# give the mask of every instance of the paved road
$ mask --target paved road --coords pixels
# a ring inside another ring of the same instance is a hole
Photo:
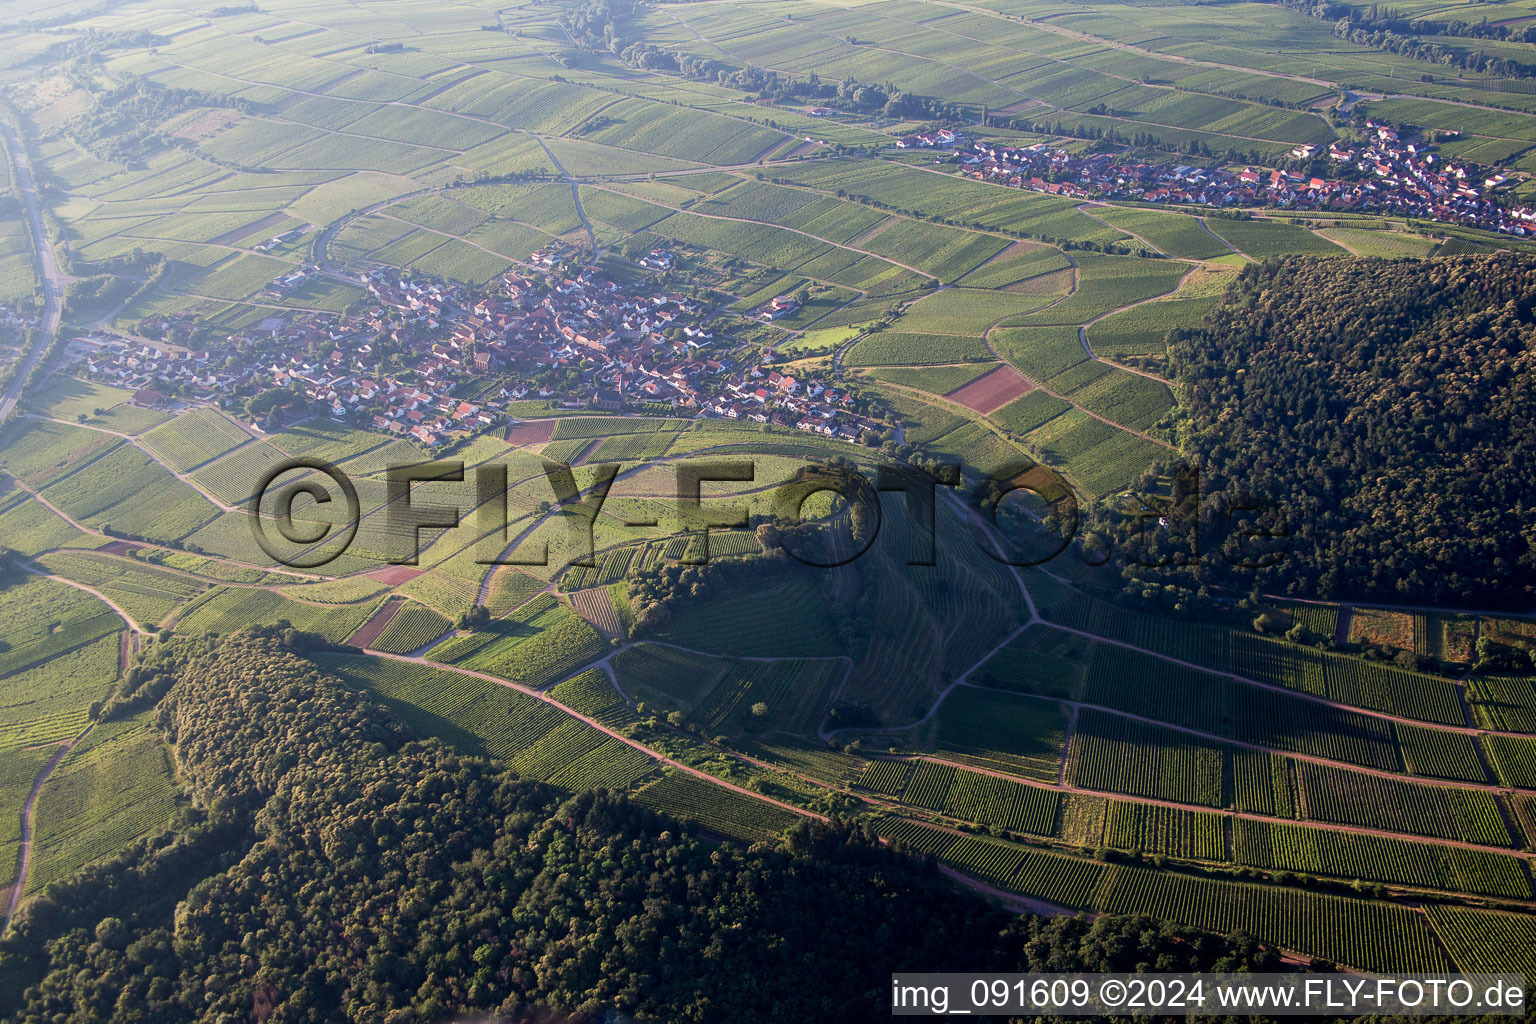
[[[27,212],[29,226],[38,258],[38,269],[44,292],[44,310],[33,345],[26,355],[12,383],[0,398],[0,422],[4,421],[13,411],[21,395],[25,383],[59,330],[64,279],[44,231],[40,204],[29,159],[13,126],[0,120],[0,132],[10,153],[16,176]]]

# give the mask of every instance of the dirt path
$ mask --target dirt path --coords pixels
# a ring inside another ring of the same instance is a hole
[[[1142,431],[1117,422],[1072,402],[1070,398],[1061,394],[1033,378],[1024,375],[1035,388],[1068,404],[1073,408],[1105,424],[1138,437],[1166,449],[1173,450],[1174,446],[1167,441],[1148,434]],[[994,357],[1004,362],[1009,362],[999,354],[992,343],[991,334],[999,326],[995,324],[986,329],[982,335],[982,339],[988,350]],[[1080,341],[1092,357],[1091,350],[1088,350],[1083,327],[1079,326],[1078,330]],[[1162,380],[1152,375],[1119,367],[1128,371]],[[1110,362],[1108,365],[1119,366]]]
[[[32,575],[53,580],[90,594],[111,608],[127,625],[130,632],[136,634],[148,632],[139,626],[129,613],[109,597],[96,588],[55,573],[41,571],[28,565],[21,565],[23,571]]]
[[[1227,808],[1220,808],[1083,787],[1070,782],[1054,785],[963,762],[927,754],[905,755],[869,754],[870,760],[926,761],[984,775],[1037,789],[1061,791],[1177,810],[1189,810],[1221,815],[1228,818],[1302,827],[1326,831],[1378,837],[1450,847],[1514,857],[1530,862],[1536,858],[1536,853],[1507,847],[1493,846],[1458,840],[1308,819],[1296,819],[1264,815]]]
[[[323,581],[327,578],[287,568],[266,567],[210,554],[186,552],[196,557],[208,561],[248,570],[296,577],[294,583]],[[119,540],[75,520],[29,486],[14,478],[10,478],[33,499],[81,533],[109,540]],[[148,547],[161,547],[175,552],[179,549],[165,545],[136,541],[132,543]],[[172,572],[185,572],[168,566],[152,566],[159,569]],[[213,578],[200,576],[196,573],[186,572],[190,576],[200,580]],[[213,580],[221,585],[243,585],[220,580]],[[89,549],[80,549],[80,553],[91,553]]]
[[[1485,735],[1529,738],[1529,734],[1477,728],[1425,721],[1336,701],[1321,696],[1260,681],[1234,673],[1214,669],[1158,652],[1082,630],[1042,620],[1050,628],[1131,650],[1199,672],[1232,680],[1253,687],[1278,693],[1343,711],[1416,727],[1473,735]],[[1458,783],[1439,781],[1439,785],[1474,786],[1470,783]],[[1438,781],[1413,775],[1415,781],[1434,783]],[[1509,787],[1488,787],[1503,791]],[[1361,771],[1370,770],[1356,767]]]
[[[1348,642],[1348,637],[1352,627],[1353,611],[1353,605],[1349,604],[1338,604],[1337,621],[1334,639],[1336,643],[1343,644]]]
[[[593,250],[594,262],[602,252],[591,224],[580,200],[578,179],[572,176],[562,165],[541,135],[533,135],[550,160],[556,171],[570,186],[574,205]]]
[[[118,437],[132,445],[153,462],[160,466],[178,480],[194,490],[224,512],[240,511],[235,506],[231,506],[196,482],[185,472],[178,470],[164,462],[142,443],[137,435],[132,435],[108,428],[74,422],[50,416],[34,416],[28,413],[28,418],[53,422],[94,431]]]
[[[711,783],[743,796],[769,804],[801,816],[821,821],[828,821],[825,816],[767,796],[718,778],[652,749],[614,729],[557,701],[544,692],[520,685],[493,675],[431,661],[421,656],[400,655],[369,649],[367,653],[373,656],[466,675],[510,689],[555,707],[563,713],[673,769]],[[590,670],[592,663],[582,667],[583,671]]]
[[[44,784],[52,773],[78,742],[86,736],[95,725],[93,720],[77,735],[60,743],[59,748],[37,775],[20,811],[21,829],[16,877],[12,885],[4,922],[0,926],[0,936],[6,933],[24,894],[32,860],[33,816],[36,801]]]

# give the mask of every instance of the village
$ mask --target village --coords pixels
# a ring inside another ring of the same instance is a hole
[[[693,298],[648,287],[650,277],[627,290],[596,266],[574,267],[564,246],[533,253],[526,268],[508,271],[486,290],[379,266],[356,280],[367,292],[366,309],[352,316],[298,311],[275,314],[203,348],[185,348],[105,335],[75,341],[78,375],[131,391],[135,404],[166,409],[209,404],[243,417],[264,431],[315,414],[438,449],[531,414],[586,410],[727,419],[776,426],[859,443],[886,426],[857,412],[850,392],[815,379],[801,379],[760,364],[728,334],[728,323]],[[751,313],[754,319],[772,320],[798,307],[794,297],[780,296]],[[275,295],[320,272],[306,265],[272,285]],[[656,249],[637,260],[641,266],[668,270],[674,254]]]
[[[1297,162],[1324,159],[1337,171],[1326,177],[1250,165],[1219,165],[1212,168],[1134,161],[1113,153],[1077,154],[1046,142],[1020,148],[974,139],[948,128],[900,139],[898,148],[943,150],[936,162],[956,164],[967,177],[1048,194],[1084,199],[1106,199],[1225,208],[1269,207],[1302,211],[1347,211],[1414,217],[1523,236],[1536,232],[1536,209],[1505,204],[1494,192],[1511,181],[1507,175],[1435,153],[1436,146],[1411,129],[1369,119],[1364,123],[1368,141],[1362,144],[1298,145],[1288,154]]]

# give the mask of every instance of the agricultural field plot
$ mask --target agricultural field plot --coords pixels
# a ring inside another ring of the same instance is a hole
[[[1134,303],[1172,292],[1192,267],[1185,263],[1083,252],[1074,257],[1077,267],[1077,286],[1073,292],[1061,301],[1011,322],[1029,326],[1072,325],[1083,324],[1096,317]]]
[[[195,409],[144,434],[139,442],[157,458],[179,472],[187,472],[214,459],[251,440],[251,435],[228,419],[209,409]]]
[[[464,668],[491,673],[528,686],[541,686],[556,681],[606,652],[608,645],[584,619],[558,606],[547,606],[542,609],[519,610],[511,617],[497,621],[481,643],[451,659],[441,646],[429,652],[435,660],[450,660]],[[470,639],[480,640],[481,634],[473,634]]]
[[[707,693],[726,670],[726,662],[712,657],[654,644],[640,644],[621,651],[611,663],[621,688],[637,700],[672,708],[687,707]]]
[[[1396,722],[1394,726],[1400,745],[1406,769],[1412,774],[1443,779],[1481,783],[1489,781],[1473,738],[1464,733],[1432,729]]]
[[[526,777],[569,789],[605,786],[622,790],[654,771],[654,760],[573,718],[558,707],[488,681],[461,673],[375,657],[325,656],[320,663],[348,683],[370,692],[411,728],[424,735],[438,736],[463,753],[499,758]]]
[[[87,644],[107,634],[114,634],[123,627],[122,619],[94,596],[61,582],[42,578],[24,577],[22,581],[0,589],[0,615],[7,624],[6,645],[0,649],[0,676],[52,660],[62,653]]]
[[[1071,404],[1065,400],[1041,390],[1035,390],[991,413],[993,419],[1015,435],[1026,435],[1043,426],[1052,419],[1072,408]]]
[[[635,99],[627,99],[604,109],[591,124],[602,123],[604,127],[579,132],[584,139],[648,153],[722,165],[746,163],[756,159],[785,142],[786,136],[780,132],[704,111]]]
[[[1362,257],[1375,257],[1396,259],[1409,258],[1417,259],[1429,256],[1434,250],[1437,243],[1420,235],[1397,231],[1337,227],[1319,230],[1317,234]]]
[[[622,636],[623,626],[611,592],[608,587],[595,587],[571,594],[571,601],[573,610],[603,635],[608,637]]]
[[[1123,850],[1198,860],[1223,861],[1227,859],[1226,819],[1220,814],[1109,799],[1102,841],[1103,845]]]
[[[291,456],[309,458],[338,463],[385,444],[387,437],[351,428],[328,419],[315,418],[267,435],[266,441]]]
[[[877,760],[870,762],[854,783],[860,788],[874,792],[899,797],[906,788],[912,776],[916,766],[912,761]]]
[[[296,629],[319,634],[334,643],[341,643],[372,615],[383,599],[353,604],[315,605],[289,600],[274,592],[262,589],[235,587],[216,587],[182,609],[175,627],[181,633],[226,633],[257,623],[271,624],[286,620]]]
[[[968,680],[978,685],[1054,697],[1078,698],[1090,641],[1036,624],[973,670]]]
[[[1385,903],[1362,901],[1280,887],[1214,881],[1132,867],[1116,866],[1107,869],[1108,879],[1094,907],[1113,913],[1142,912],[1221,932],[1240,928],[1260,939],[1368,970],[1409,969],[1434,970],[1443,968],[1446,962],[1422,916],[1412,909]]]
[[[83,425],[103,427],[123,433],[138,434],[164,422],[171,414],[130,404],[132,392],[119,388],[69,377],[59,377],[43,389],[27,395],[25,405],[44,416],[75,421],[84,416]]]
[[[227,504],[242,505],[252,500],[256,487],[268,473],[287,461],[285,454],[264,440],[245,444],[212,461],[201,466],[189,474],[190,479]]]
[[[207,589],[206,584],[177,572],[134,563],[124,558],[86,553],[53,552],[39,557],[38,562],[53,573],[93,586],[129,612],[143,628],[158,626],[178,607],[193,599]]]
[[[1536,971],[1536,918],[1460,907],[1430,905],[1427,913],[1436,933],[1445,944],[1456,965],[1463,971]]]
[[[0,885],[9,886],[15,881],[21,837],[21,810],[37,776],[55,753],[54,748],[45,745],[21,748],[6,748],[0,762]]]
[[[404,654],[418,651],[446,633],[452,627],[450,621],[427,606],[407,600],[384,627],[378,636],[368,646],[381,651]]]
[[[35,807],[34,863],[27,879],[27,893],[35,893],[87,863],[114,854],[133,841],[166,828],[180,803],[169,753],[156,729],[144,717],[101,724],[65,758],[46,782]]]
[[[692,605],[676,616],[656,634],[658,639],[726,655],[780,657],[818,657],[841,653],[831,615],[817,586],[803,577],[754,592],[732,592],[705,606]]]
[[[937,366],[918,368],[878,368],[871,370],[869,375],[877,380],[912,388],[943,396],[959,390],[978,378],[989,374],[998,367],[994,362],[953,366]]]
[[[1477,721],[1486,728],[1517,732],[1536,733],[1536,678],[1511,676],[1473,675],[1467,680],[1467,695],[1468,703]]]
[[[1230,249],[1205,229],[1200,219],[1179,213],[1168,213],[1145,209],[1120,208],[1094,205],[1087,208],[1087,213],[1143,239],[1168,256],[1192,259],[1207,259],[1229,253]]]
[[[1057,296],[1049,293],[1037,294],[982,290],[955,287],[929,294],[907,308],[898,322],[899,329],[905,332],[956,335],[979,335],[995,325],[1052,303]]]
[[[868,251],[922,271],[943,283],[952,282],[1009,247],[1010,240],[906,219],[899,219],[863,243]]]
[[[631,724],[638,719],[637,714],[617,691],[604,672],[593,668],[562,682],[547,691],[553,699],[579,713],[590,717],[611,728],[620,728]]]
[[[1304,761],[1297,765],[1307,819],[1380,829],[1428,837],[1464,841],[1509,849],[1516,845],[1494,796],[1486,791],[1424,784],[1357,773]]]
[[[1068,757],[1067,779],[1082,788],[1216,808],[1225,806],[1224,747],[1179,732],[1085,708],[1079,714]]]
[[[1066,709],[1056,702],[1023,695],[962,685],[955,688],[940,706],[932,742],[934,754],[996,771],[1052,782],[1058,779],[1065,741]]]
[[[87,465],[120,442],[118,438],[101,432],[53,422],[31,422],[17,419],[0,428],[0,470],[16,478],[33,489],[39,489],[81,467]]]
[[[945,397],[983,415],[990,414],[1028,393],[1032,386],[1030,382],[1010,366],[1001,366],[972,381],[947,393]]]
[[[1532,898],[1531,879],[1518,858],[1479,850],[1279,823],[1237,818],[1232,822],[1234,862],[1255,867],[1328,876],[1523,899]]]
[[[1122,361],[1148,355],[1159,356],[1165,351],[1165,338],[1170,331],[1183,327],[1195,327],[1218,302],[1219,294],[1185,296],[1189,289],[1187,285],[1172,296],[1109,315],[1093,323],[1086,331],[1090,346],[1096,354],[1104,358]]]
[[[965,287],[988,289],[1030,290],[1044,276],[1070,270],[1072,264],[1058,248],[1037,243],[1017,242],[963,276],[957,283]]]
[[[849,350],[846,360],[850,367],[930,365],[945,365],[954,363],[991,361],[993,357],[982,338],[897,332],[881,332],[867,335]]]
[[[777,837],[803,819],[795,813],[739,794],[681,771],[670,770],[659,780],[636,794],[637,801],[657,810],[695,823],[708,831],[750,843]]]
[[[41,490],[43,497],[71,518],[106,533],[113,523],[119,532],[144,539],[174,541],[192,534],[215,519],[219,510],[194,489],[174,478],[168,471],[130,444],[122,444],[93,462]]]
[[[1344,256],[1349,254],[1342,247],[1300,226],[1269,218],[1253,218],[1241,220],[1218,220],[1208,222],[1208,226],[1223,239],[1245,254],[1257,260],[1291,254]]]
[[[8,674],[0,685],[0,745],[7,757],[20,756],[20,751],[58,742],[79,735],[89,725],[89,703],[108,697],[118,677],[122,635],[113,631],[33,666]]]
[[[884,161],[851,158],[810,162],[797,166],[776,168],[776,177],[822,189],[842,189],[848,195],[865,202],[882,203],[908,213],[916,212],[945,218],[963,225],[1023,237],[1026,232],[1038,239],[1069,238],[1111,243],[1127,237],[1117,229],[1100,224],[1074,210],[1077,201],[977,182],[948,179],[936,190],[933,173]]]
[[[106,543],[106,539],[82,532],[37,500],[16,489],[0,499],[0,530],[6,538],[7,547],[26,555],[33,555],[55,548],[93,548]]]
[[[1504,785],[1528,789],[1536,789],[1536,738],[1486,735],[1479,738],[1494,772]]]

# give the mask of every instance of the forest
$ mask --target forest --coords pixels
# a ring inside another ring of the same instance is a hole
[[[606,790],[567,796],[412,734],[384,710],[304,657],[309,637],[265,626],[216,638],[176,639],[163,644],[155,667],[176,677],[154,711],[196,804],[176,836],[147,840],[29,902],[0,951],[0,990],[26,989],[8,1022],[183,1021],[433,1021],[468,1012],[507,1021],[600,1021],[622,1011],[641,1021],[885,1020],[890,972],[897,970],[1265,970],[1278,965],[1277,953],[1240,936],[1227,939],[1138,917],[1014,918],[948,883],[927,859],[880,844],[868,829],[839,821],[803,825],[778,844],[726,845]]]
[[[1143,580],[1273,590],[1332,599],[1529,607],[1536,581],[1536,532],[1527,452],[1536,441],[1536,395],[1532,391],[1536,259],[1518,253],[1453,257],[1423,262],[1293,257],[1245,267],[1222,303],[1198,328],[1174,331],[1169,338],[1180,403],[1176,431],[1180,446],[1204,474],[1199,502],[1186,502],[1180,515],[1200,517],[1198,531],[1176,519],[1151,542],[1155,554],[1128,568],[1133,588]],[[1270,502],[1285,521],[1248,525],[1241,509]],[[1239,550],[1261,532],[1269,549],[1251,571]],[[1123,536],[1139,529],[1139,518],[1124,515],[1116,525]]]

